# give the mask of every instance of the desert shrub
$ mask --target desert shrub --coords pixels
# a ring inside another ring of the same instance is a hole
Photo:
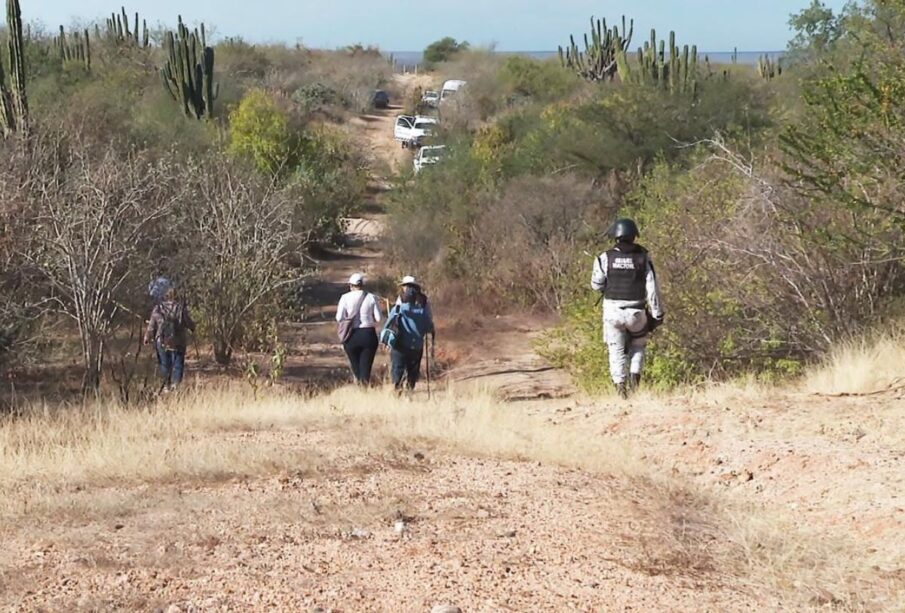
[[[379,88],[391,78],[392,68],[379,52],[356,52],[352,50],[340,50],[336,51],[308,51],[303,65],[288,65],[280,70],[269,75],[267,82],[270,86],[289,95],[301,88],[333,92],[334,107],[329,109],[328,116],[341,116],[342,112],[357,113],[370,109],[374,90]]]
[[[466,79],[468,84],[450,101],[445,103],[441,109],[441,116],[446,127],[453,129],[475,129],[506,107],[507,97],[507,87],[498,76],[505,60],[491,48],[487,49],[470,49],[457,55],[454,60],[444,64],[441,71],[444,79]]]
[[[301,136],[298,130],[292,126],[292,119],[285,107],[280,105],[276,97],[261,89],[254,89],[247,93],[239,105],[230,115],[230,140],[229,149],[232,154],[251,160],[260,172],[275,177],[289,173],[298,165]]]
[[[271,69],[271,61],[265,49],[258,45],[251,44],[238,37],[228,37],[216,45],[216,67],[218,71],[225,79],[260,82]]]
[[[568,97],[573,92],[581,85],[581,81],[574,73],[564,69],[557,61],[541,61],[521,56],[511,56],[506,59],[500,72],[500,78],[510,89],[513,94],[544,102],[558,100]]]
[[[211,164],[200,161],[186,167],[184,178],[188,191],[185,197],[194,204],[184,211],[179,223],[185,233],[181,251],[181,262],[187,272],[185,284],[197,305],[200,333],[212,342],[216,362],[228,365],[236,348],[258,347],[260,335],[254,333],[273,319],[273,310],[266,307],[280,289],[297,281],[302,273],[290,265],[293,250],[303,248],[293,227],[293,203],[289,193],[276,187],[272,181],[216,157],[217,172],[210,172]]]
[[[312,83],[298,88],[292,93],[292,100],[301,107],[304,113],[309,114],[317,112],[324,112],[335,106],[346,107],[348,103],[343,100],[338,92],[329,86],[322,83]]]
[[[461,241],[462,233],[461,228],[466,227],[473,221],[481,194],[488,188],[475,179],[481,168],[470,152],[468,138],[449,144],[450,154],[443,162],[423,173],[415,180],[404,181],[391,195],[388,208],[389,222],[386,230],[387,254],[398,266],[413,270],[424,270],[429,263],[437,267],[451,266],[458,252],[466,247]]]
[[[295,220],[299,228],[297,234],[304,232],[310,241],[339,243],[343,239],[344,219],[354,213],[361,205],[367,185],[367,162],[345,133],[325,123],[307,128],[302,143],[300,161],[289,182],[297,193]]]
[[[293,189],[297,199],[293,217],[307,241],[339,241],[342,235],[342,220],[359,206],[366,186],[366,171],[364,159],[355,150],[344,133],[321,124],[302,125],[303,120],[279,99],[262,90],[251,90],[231,116],[230,152],[237,157],[250,160],[261,173]]]

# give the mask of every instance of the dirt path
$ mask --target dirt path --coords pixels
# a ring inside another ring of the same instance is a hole
[[[284,326],[282,337],[291,350],[285,371],[285,384],[303,388],[331,387],[348,381],[349,375],[344,355],[335,340],[333,317],[339,297],[346,291],[345,281],[353,272],[363,272],[373,279],[387,272],[380,244],[385,221],[385,198],[391,187],[391,177],[412,162],[413,152],[402,148],[393,136],[395,117],[403,111],[397,104],[388,109],[375,111],[351,121],[351,131],[359,136],[371,159],[372,174],[362,215],[347,220],[347,248],[340,250],[328,250],[318,257],[319,271],[308,285],[306,304],[307,316],[304,322]],[[508,399],[554,398],[570,396],[575,390],[566,374],[553,368],[534,351],[533,342],[537,335],[553,323],[549,319],[519,315],[497,317],[491,322],[473,321],[441,306],[435,308],[441,342],[437,357],[448,381],[465,382],[493,389],[502,397]],[[432,77],[424,75],[397,75],[395,86],[407,99],[415,88],[430,89]],[[375,363],[376,380],[386,380],[387,357],[381,353]]]

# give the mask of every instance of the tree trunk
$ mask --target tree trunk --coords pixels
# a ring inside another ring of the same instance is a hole
[[[232,353],[232,345],[230,341],[226,339],[216,339],[214,342],[214,356],[217,363],[224,366],[229,365],[231,361]]]
[[[85,393],[98,391],[100,387],[103,367],[104,351],[104,340],[86,333],[82,341],[83,347],[84,372],[83,375],[83,390]]]

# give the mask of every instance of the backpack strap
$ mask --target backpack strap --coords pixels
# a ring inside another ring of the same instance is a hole
[[[353,322],[358,319],[359,327],[361,323],[360,316],[360,312],[364,302],[369,295],[371,295],[363,291],[357,302],[351,314],[350,318]]]

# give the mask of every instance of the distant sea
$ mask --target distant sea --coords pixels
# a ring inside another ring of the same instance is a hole
[[[759,52],[738,52],[737,60],[739,64],[750,65],[756,65],[759,57],[767,55],[775,60],[785,54],[781,51],[761,51]],[[419,65],[423,62],[423,53],[419,51],[398,51],[390,53],[400,65],[412,66]],[[530,57],[541,60],[549,59],[558,57],[558,51],[524,51],[502,52],[496,54],[503,56],[517,55]],[[733,52],[704,52],[698,54],[701,62],[706,55],[713,64],[728,64],[732,62]]]

